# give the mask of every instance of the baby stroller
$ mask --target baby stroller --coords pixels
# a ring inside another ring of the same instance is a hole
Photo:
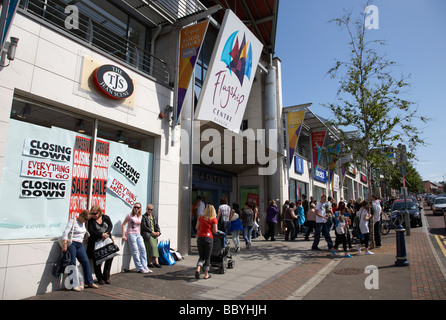
[[[213,247],[211,255],[211,266],[218,269],[219,273],[223,274],[226,272],[226,268],[233,268],[235,263],[230,252],[229,247],[229,243],[224,232],[219,230],[218,232],[213,234]]]

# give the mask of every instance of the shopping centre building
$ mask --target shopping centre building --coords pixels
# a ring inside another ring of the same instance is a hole
[[[269,200],[274,199],[279,203],[299,198],[303,193],[318,196],[323,193],[351,199],[366,194],[365,184],[360,181],[361,174],[351,171],[341,185],[339,170],[335,170],[335,187],[330,187],[327,177],[327,163],[320,161],[317,174],[311,160],[311,132],[323,129],[328,132],[325,145],[336,139],[336,130],[325,125],[323,120],[312,113],[309,105],[285,108],[282,104],[281,60],[275,56],[275,47],[279,0],[224,1],[214,0],[175,0],[155,1],[133,0],[82,0],[77,2],[60,0],[20,0],[16,13],[1,18],[8,28],[0,70],[0,204],[0,298],[18,299],[63,288],[61,281],[51,275],[52,264],[58,258],[60,248],[56,240],[62,233],[68,220],[78,215],[83,210],[97,203],[114,224],[113,232],[122,254],[113,261],[113,274],[133,267],[127,245],[121,241],[121,224],[136,202],[153,205],[162,231],[161,240],[170,240],[171,246],[186,255],[190,249],[191,207],[197,196],[217,207],[221,198],[227,198],[230,204],[256,201],[263,220]],[[296,150],[289,156],[286,118],[295,108],[306,111]],[[186,69],[192,70],[192,81],[182,79]],[[7,3],[13,6],[15,1],[3,1],[2,13]],[[216,73],[219,63],[225,63],[223,70]],[[220,50],[231,58],[223,59]]]

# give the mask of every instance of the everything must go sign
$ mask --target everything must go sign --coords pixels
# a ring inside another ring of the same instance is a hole
[[[217,39],[216,44],[206,76],[201,94],[198,103],[195,118],[199,120],[211,121],[220,125],[238,134],[254,79],[255,74],[262,50],[263,45],[236,15],[231,10],[227,10]]]

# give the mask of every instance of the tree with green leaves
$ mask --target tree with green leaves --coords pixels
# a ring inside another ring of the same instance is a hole
[[[422,178],[414,166],[409,161],[406,165],[406,173],[405,184],[407,188],[409,194],[415,194],[424,193],[424,186]],[[393,189],[400,190],[403,186],[403,182],[401,176],[400,168],[398,167],[393,170],[389,184]]]
[[[395,62],[388,59],[384,55],[380,54],[379,49],[385,47],[385,41],[373,39],[373,30],[368,30],[365,23],[367,16],[365,9],[355,20],[350,12],[345,11],[342,17],[330,20],[347,33],[349,46],[351,54],[347,61],[337,59],[333,67],[327,73],[334,79],[339,79],[339,88],[337,94],[337,102],[324,105],[333,113],[329,123],[338,129],[342,146],[339,158],[348,155],[353,162],[359,167],[363,166],[367,174],[368,179],[369,200],[371,196],[371,167],[379,168],[388,163],[387,152],[381,152],[387,147],[402,143],[406,144],[408,148],[408,158],[414,158],[415,149],[419,146],[425,144],[421,136],[422,130],[428,119],[420,114],[412,102],[404,98],[405,91],[409,88],[408,78],[404,76],[398,77],[394,76],[394,70],[397,66]],[[370,0],[364,8],[370,5]]]

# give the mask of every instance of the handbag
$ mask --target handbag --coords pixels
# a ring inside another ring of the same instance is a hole
[[[345,223],[343,222],[339,222],[336,228],[336,232],[339,234],[345,234]]]
[[[68,235],[67,244],[67,249],[72,243],[72,239],[74,231],[75,222],[74,219],[72,219],[73,221],[72,229]],[[63,235],[58,238],[58,242],[61,248],[63,247]]]
[[[58,278],[59,278],[62,273],[64,272],[65,268],[66,267],[71,264],[71,255],[69,251],[64,252],[66,253],[61,252],[59,256],[59,259],[53,265],[52,271],[52,275]]]
[[[104,240],[95,241],[94,258],[96,262],[96,265],[98,265],[105,261],[110,259],[118,255],[119,255],[119,248],[114,242],[111,238],[107,238]]]
[[[234,213],[231,219],[231,221],[237,221],[235,220],[239,219],[239,217],[238,213]]]

